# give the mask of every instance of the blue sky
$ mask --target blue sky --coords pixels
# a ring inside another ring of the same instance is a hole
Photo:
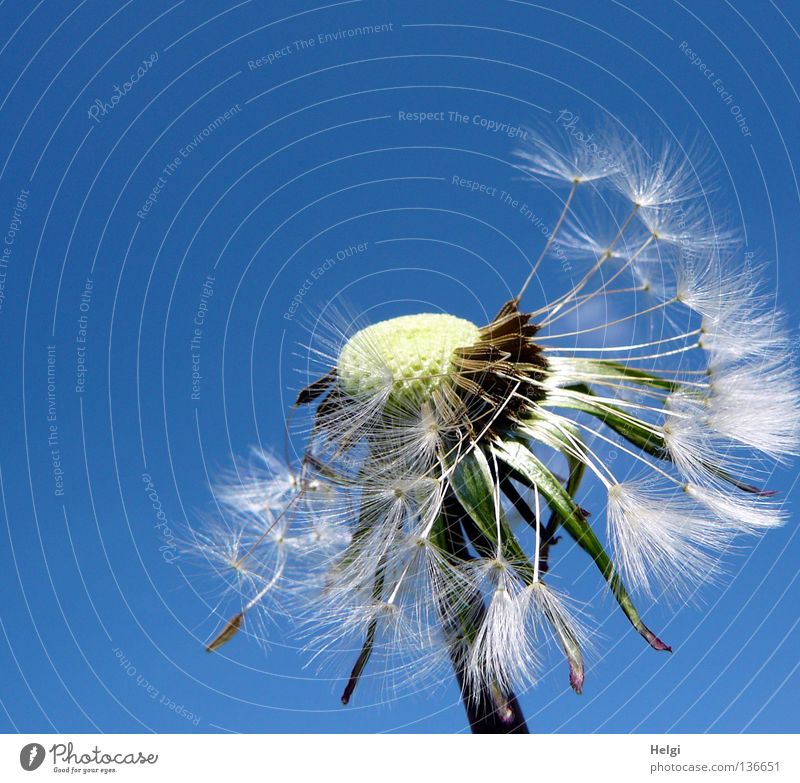
[[[370,320],[435,309],[483,322],[516,289],[544,240],[522,205],[547,225],[557,217],[559,201],[516,169],[517,128],[570,112],[588,133],[612,119],[642,136],[706,150],[723,220],[745,230],[746,251],[762,262],[794,329],[798,328],[797,286],[800,9],[786,2],[599,3],[455,2],[230,3],[138,2],[0,4],[0,233],[5,237],[0,318],[3,357],[0,660],[0,726],[6,731],[302,731],[463,731],[465,722],[454,683],[421,681],[408,695],[393,697],[370,680],[346,709],[337,700],[349,662],[319,674],[277,621],[268,651],[242,637],[214,656],[203,653],[214,589],[173,546],[179,531],[216,511],[208,482],[256,444],[279,444],[309,324],[333,300],[343,300]],[[552,656],[540,683],[521,699],[536,732],[797,732],[799,541],[794,510],[789,524],[726,559],[726,579],[702,592],[693,606],[643,603],[648,620],[675,648],[671,656],[646,650],[574,550],[558,545],[559,580],[590,604],[601,630],[582,697],[569,692],[564,663]],[[776,469],[768,483],[795,509],[795,465]],[[546,271],[531,288],[531,301],[563,282]]]

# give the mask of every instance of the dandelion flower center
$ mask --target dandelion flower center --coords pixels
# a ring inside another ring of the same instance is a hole
[[[370,395],[390,387],[389,400],[396,403],[411,402],[429,398],[451,370],[451,363],[454,351],[458,348],[473,345],[479,338],[479,328],[468,320],[445,314],[419,314],[390,319],[370,326],[356,333],[345,345],[340,353],[337,370],[344,391],[351,396]]]

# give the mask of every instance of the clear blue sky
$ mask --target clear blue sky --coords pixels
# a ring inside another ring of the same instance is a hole
[[[0,728],[6,731],[461,731],[466,724],[453,683],[420,683],[415,693],[393,700],[369,683],[346,709],[337,700],[348,664],[319,676],[277,623],[268,652],[242,637],[213,657],[204,653],[212,584],[189,581],[189,562],[173,554],[153,500],[171,532],[214,512],[208,481],[254,444],[279,442],[306,322],[338,295],[373,317],[435,309],[482,321],[520,281],[543,236],[522,214],[497,197],[453,185],[454,175],[507,191],[551,222],[558,203],[514,169],[515,140],[491,127],[550,121],[562,108],[579,115],[588,130],[609,115],[651,134],[707,147],[730,221],[746,229],[747,249],[766,261],[794,329],[798,326],[798,129],[800,125],[800,8],[790,2],[506,2],[210,2],[0,3],[0,235],[14,240],[3,257],[0,338],[2,345],[0,585]],[[580,698],[569,692],[564,664],[554,655],[539,685],[522,699],[533,732],[798,731],[800,548],[795,512],[789,524],[727,561],[728,578],[692,606],[643,605],[649,622],[676,649],[672,656],[647,650],[575,552],[562,543],[555,554],[559,577],[596,616],[601,631]],[[796,509],[795,465],[776,471],[769,484]],[[366,244],[313,279],[312,272],[343,248]],[[399,119],[401,111],[442,113],[425,123]],[[337,34],[367,25],[387,26],[356,38]],[[192,355],[198,309],[201,331]]]

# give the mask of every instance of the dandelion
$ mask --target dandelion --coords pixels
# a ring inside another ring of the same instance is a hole
[[[765,461],[795,455],[799,442],[797,377],[782,320],[771,308],[755,267],[737,267],[735,235],[710,212],[707,192],[692,158],[664,145],[648,150],[635,139],[593,138],[571,133],[555,144],[534,136],[521,161],[532,177],[563,183],[562,210],[515,298],[502,304],[491,322],[479,325],[456,314],[422,313],[395,318],[321,339],[311,352],[321,371],[296,399],[310,417],[302,457],[293,469],[262,454],[259,470],[237,471],[218,493],[235,526],[198,536],[197,549],[211,561],[232,568],[239,608],[209,645],[211,651],[228,641],[285,588],[312,658],[357,645],[341,699],[350,702],[364,673],[380,659],[397,688],[443,664],[453,666],[473,731],[522,732],[527,730],[515,692],[534,684],[552,645],[566,658],[570,686],[580,694],[585,682],[585,654],[591,638],[584,612],[554,575],[553,548],[567,536],[587,555],[633,627],[654,650],[671,650],[645,623],[633,602],[636,594],[685,600],[722,571],[722,554],[742,535],[763,533],[785,519],[772,494],[756,485]],[[531,310],[522,306],[529,283],[549,265],[557,242],[574,262],[575,278]],[[607,508],[585,509],[577,501],[586,475],[605,491]],[[608,460],[611,445],[624,459]],[[289,577],[290,561],[302,564]]]

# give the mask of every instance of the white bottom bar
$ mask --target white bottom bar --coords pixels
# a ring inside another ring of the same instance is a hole
[[[727,780],[800,781],[800,747],[796,735],[521,735],[515,736],[417,735],[104,735],[3,735],[0,739],[0,781],[93,778],[164,781],[266,781],[319,781],[342,780],[351,783],[411,783],[509,780],[512,775],[522,781],[581,780],[641,783],[647,780]]]

